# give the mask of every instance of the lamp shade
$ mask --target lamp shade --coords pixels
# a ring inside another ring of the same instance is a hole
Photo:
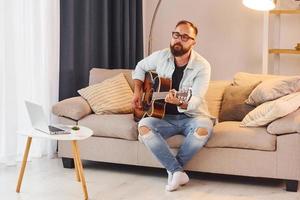
[[[243,0],[243,4],[247,7],[255,10],[265,11],[274,9],[275,8],[275,4],[273,0]]]

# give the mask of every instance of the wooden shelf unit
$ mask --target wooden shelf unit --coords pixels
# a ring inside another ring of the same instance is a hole
[[[269,53],[272,54],[300,54],[300,50],[292,49],[269,49]],[[272,10],[271,9],[270,14],[274,14],[278,15],[283,14],[300,14],[300,9],[298,10],[283,10],[277,9],[279,10]]]
[[[300,50],[292,49],[269,49],[269,53],[272,54],[300,54]]]
[[[300,14],[300,9],[298,10],[272,10],[271,9],[270,14],[274,14],[278,15],[283,14]]]
[[[272,19],[275,20],[275,24],[278,28],[276,29],[278,29],[275,33],[275,38],[277,38],[277,44],[275,42],[275,46],[280,46],[279,42],[278,41],[280,41],[280,16],[283,15],[300,15],[300,9],[276,9],[264,13],[264,19],[263,44],[263,62],[262,73],[266,74],[267,73],[272,72],[270,71],[271,69],[273,74],[274,73],[279,72],[280,66],[280,56],[281,54],[296,55],[300,55],[300,50],[292,49],[283,49],[279,48],[277,49],[273,48],[269,48],[269,18],[271,15],[276,16]],[[273,54],[273,63],[271,68],[269,65],[269,55]]]

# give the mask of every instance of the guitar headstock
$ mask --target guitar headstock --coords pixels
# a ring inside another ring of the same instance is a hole
[[[180,90],[181,91],[176,92],[176,97],[180,100],[184,102],[188,102],[191,98],[192,96],[192,88],[184,88]]]

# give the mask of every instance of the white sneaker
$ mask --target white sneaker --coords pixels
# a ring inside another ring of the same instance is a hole
[[[172,179],[170,184],[166,185],[166,190],[172,192],[170,191],[174,191],[178,189],[180,185],[184,185],[188,183],[189,182],[189,178],[185,172],[178,171],[173,174]]]

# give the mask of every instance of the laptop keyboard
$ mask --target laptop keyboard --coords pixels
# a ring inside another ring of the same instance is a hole
[[[68,134],[71,132],[55,127],[50,125],[48,126],[50,133],[55,134]]]

